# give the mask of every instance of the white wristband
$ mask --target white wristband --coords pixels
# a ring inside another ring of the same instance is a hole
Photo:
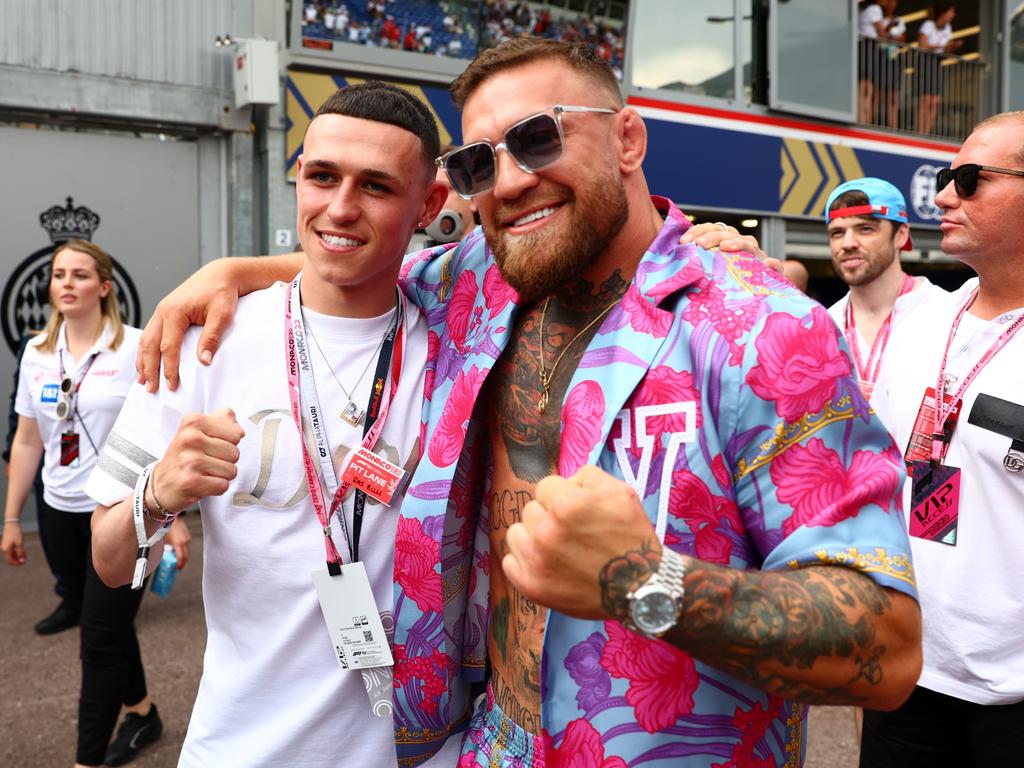
[[[133,514],[138,543],[138,551],[132,583],[132,588],[136,590],[141,589],[146,575],[149,554],[153,545],[160,541],[166,534],[172,521],[168,521],[157,529],[152,536],[147,538],[145,527],[145,501],[144,496],[147,483],[156,461],[144,468],[136,483],[133,496]]]

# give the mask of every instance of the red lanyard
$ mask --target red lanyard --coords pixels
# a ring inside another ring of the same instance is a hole
[[[866,365],[861,356],[859,339],[856,331],[852,295],[846,307],[846,323],[845,334],[853,359],[859,382],[863,382],[872,387],[877,382],[883,357],[891,332],[892,319],[894,310],[890,311],[879,331],[870,350]],[[910,275],[905,275],[897,300],[914,289],[915,279]]]
[[[962,398],[969,386],[991,360],[1010,340],[1024,324],[1024,311],[1020,314],[986,351],[964,378],[957,391],[948,404],[945,402],[946,372],[949,352],[963,315],[973,303],[978,293],[978,287],[971,294],[958,311],[954,320],[947,340],[935,389],[935,421],[932,438],[932,462],[941,462],[942,448],[945,441],[943,430],[945,423],[953,409]]]
[[[332,575],[339,575],[342,560],[331,536],[330,520],[336,514],[352,556],[355,550],[343,513],[339,513],[343,498],[350,487],[349,482],[338,483],[334,470],[332,457],[311,367],[300,303],[300,272],[287,289],[285,307],[286,345],[286,362],[289,394],[293,418],[299,432],[306,481],[314,511],[324,533],[328,569]],[[380,401],[379,412],[372,425],[365,432],[362,447],[372,449],[384,426],[391,403],[397,391],[404,352],[404,298],[399,293],[400,299],[397,310],[395,332],[390,330],[380,353],[392,359],[390,380],[380,384],[388,386],[388,391]],[[336,484],[329,510],[317,470],[309,453],[302,426],[302,404],[303,400],[319,458],[320,472],[329,492]],[[378,393],[371,392],[371,404]],[[368,419],[373,417],[372,412],[367,414]],[[393,358],[391,352],[397,348]]]

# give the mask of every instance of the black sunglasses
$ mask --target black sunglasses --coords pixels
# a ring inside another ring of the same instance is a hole
[[[936,175],[937,185],[937,191],[941,191],[953,180],[957,195],[962,198],[971,197],[976,191],[981,171],[999,173],[1024,177],[1024,171],[974,164],[965,164],[954,168],[944,168],[939,170]]]
[[[550,110],[527,117],[517,122],[505,131],[502,141],[479,140],[459,147],[436,160],[437,165],[445,171],[454,190],[463,198],[469,199],[492,189],[496,181],[497,150],[504,149],[524,172],[533,173],[555,163],[563,154],[564,134],[561,122],[563,113],[594,113],[615,114],[614,109],[559,105],[554,105]]]

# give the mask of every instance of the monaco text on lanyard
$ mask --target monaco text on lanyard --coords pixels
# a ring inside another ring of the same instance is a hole
[[[349,548],[351,562],[358,558],[358,538],[363,504],[357,504],[359,515],[355,519],[355,530],[351,536],[341,507],[344,496],[353,485],[357,488],[357,496],[364,491],[386,504],[390,503],[405,475],[404,471],[377,456],[371,451],[382,431],[400,379],[406,334],[404,328],[404,298],[399,292],[394,322],[384,338],[367,409],[363,440],[359,449],[354,452],[339,484],[336,477],[323,414],[316,391],[301,309],[300,292],[301,272],[288,287],[285,304],[286,362],[291,410],[300,437],[305,477],[310,498],[324,535],[328,570],[331,575],[340,575],[342,560],[331,535],[330,520],[336,516]],[[385,475],[394,481],[366,488],[359,480],[365,473],[365,466],[384,465],[377,475]],[[319,475],[306,444],[302,422],[303,414],[308,419],[320,469]],[[328,508],[323,486],[332,500]]]
[[[912,494],[909,534],[918,538],[950,545],[956,545],[959,510],[960,484],[960,469],[943,463],[954,431],[957,417],[966,391],[984,368],[1024,325],[1024,313],[1020,314],[999,336],[963,378],[955,393],[951,395],[946,391],[949,381],[946,371],[951,347],[964,314],[976,299],[979,290],[975,289],[957,312],[950,330],[942,358],[934,391],[926,391],[915,427],[915,432],[930,429],[930,452],[926,453],[920,449],[929,443],[923,433],[916,442],[912,436],[907,458],[914,452],[910,468],[912,479]]]
[[[862,359],[859,340],[856,329],[852,298],[847,301],[846,314],[845,335],[854,363],[860,388],[865,399],[870,399],[879,375],[883,357],[891,332],[894,309],[890,311],[878,332],[872,345],[866,362]],[[914,289],[915,281],[911,275],[905,275],[897,300]]]

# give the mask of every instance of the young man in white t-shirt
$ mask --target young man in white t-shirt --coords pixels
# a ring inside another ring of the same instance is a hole
[[[949,168],[939,172],[936,204],[942,208],[942,250],[974,269],[978,275],[953,294],[934,293],[910,314],[898,336],[894,334],[872,403],[914,466],[904,496],[924,623],[924,665],[917,689],[903,706],[894,712],[866,712],[860,766],[873,768],[1005,766],[1020,764],[1024,746],[1024,612],[1021,608],[1024,567],[1019,548],[1024,540],[1024,318],[1024,232],[1018,222],[1024,206],[1024,112],[1010,112],[985,120],[969,136]],[[948,418],[936,418],[923,407],[923,399],[944,388]]]
[[[365,495],[344,484],[360,482],[348,470],[361,445],[370,450],[369,471],[383,458],[386,472],[412,471],[419,459],[427,343],[424,317],[395,290],[405,247],[413,231],[435,217],[448,191],[435,181],[433,159],[438,153],[438,135],[432,115],[419,101],[400,89],[373,82],[340,90],[322,106],[307,130],[296,183],[299,237],[305,254],[301,282],[278,284],[243,298],[216,360],[208,369],[195,361],[196,331],[188,333],[180,389],[149,394],[137,385],[130,394],[87,490],[100,504],[93,526],[96,569],[109,584],[129,583],[136,567],[137,525],[145,525],[143,537],[153,537],[162,520],[199,501],[204,525],[204,600],[209,633],[202,680],[179,765],[316,766],[454,765],[461,738],[455,735],[434,755],[415,748],[416,734],[405,734],[396,753],[387,639],[393,598],[394,550],[401,488],[392,497],[369,484]],[[332,610],[361,619],[357,640],[340,635]],[[372,669],[355,669],[360,654],[376,654]],[[361,583],[366,588],[361,603],[351,603]]]
[[[827,310],[844,333],[851,350],[861,391],[870,401],[875,382],[885,361],[889,343],[900,331],[908,312],[923,302],[935,291],[945,293],[924,277],[912,277],[903,271],[898,253],[912,247],[904,196],[896,187],[882,179],[867,177],[846,182],[831,192],[826,204],[826,221],[833,266],[837,276],[851,288],[844,297]]]

